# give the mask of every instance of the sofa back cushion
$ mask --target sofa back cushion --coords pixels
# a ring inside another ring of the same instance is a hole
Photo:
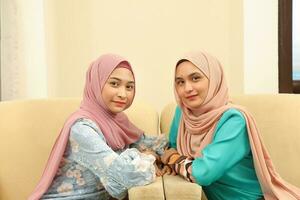
[[[78,108],[80,104],[80,99],[49,99],[39,100],[9,101],[0,103],[0,133],[1,137],[0,144],[0,199],[11,200],[26,199],[37,183],[41,175],[47,160],[53,144],[68,116]],[[158,134],[158,114],[152,107],[145,103],[141,102],[135,102],[126,112],[134,124],[147,133]]]
[[[300,172],[299,168],[300,162],[300,95],[286,94],[275,95],[248,95],[232,96],[232,101],[237,104],[244,106],[254,117],[257,123],[258,129],[269,152],[277,170],[284,179],[300,187]],[[170,126],[174,113],[176,105],[175,103],[171,103],[162,110],[160,127],[162,133],[169,133]]]

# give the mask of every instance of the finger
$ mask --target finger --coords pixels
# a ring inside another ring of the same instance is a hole
[[[172,171],[171,175],[176,176],[177,175],[175,171],[172,170]]]
[[[171,173],[171,169],[169,168],[167,168],[165,173],[168,175],[172,174]]]
[[[168,172],[168,169],[166,168],[165,167],[162,171],[164,175],[166,172]]]
[[[164,167],[161,171],[162,171],[162,175],[163,175],[167,172],[167,168]]]
[[[169,166],[165,165],[163,168],[164,175],[166,173],[169,175],[171,172],[171,168]]]
[[[154,164],[156,175],[157,176],[161,176],[162,172],[161,171],[156,164]]]
[[[162,170],[158,169],[157,172],[157,176],[162,176],[164,173]]]

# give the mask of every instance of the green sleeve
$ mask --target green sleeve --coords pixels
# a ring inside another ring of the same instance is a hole
[[[240,161],[247,155],[250,153],[250,148],[246,125],[245,120],[243,116],[238,110],[234,109],[230,109],[224,113],[217,125],[213,140],[210,144],[205,147],[202,152],[202,156],[195,159],[192,164],[192,175],[196,180],[197,183],[204,186],[209,185],[221,177],[236,164]]]
[[[179,107],[177,105],[175,112],[170,129],[169,134],[169,144],[171,148],[173,148],[177,149],[177,139],[178,131],[181,115],[181,111]]]

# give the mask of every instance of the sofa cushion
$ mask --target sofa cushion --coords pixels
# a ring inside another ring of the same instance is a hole
[[[285,180],[299,187],[300,187],[300,173],[299,169],[300,161],[300,95],[292,94],[278,94],[276,95],[247,95],[233,96],[232,100],[236,103],[245,106],[248,111],[253,114],[255,120],[256,120],[258,129],[269,152],[276,169]]]
[[[165,198],[168,200],[181,200],[185,199],[192,200],[200,200],[202,195],[202,187],[197,184],[189,182],[183,179],[182,177],[169,175],[164,175],[163,177],[163,181],[165,192]]]
[[[1,137],[0,146],[0,199],[10,200],[25,199],[32,191],[40,178],[53,144],[61,129],[64,122],[69,115],[77,109],[80,104],[80,99],[76,98],[70,99],[50,99],[36,100],[14,101],[0,102],[0,133]],[[158,130],[158,114],[152,107],[145,103],[141,102],[136,102],[126,111],[129,117],[136,125],[147,133],[157,134]]]
[[[162,177],[157,177],[155,182],[145,186],[140,186],[132,188],[128,191],[128,196],[130,200],[164,200],[165,198],[162,180]]]

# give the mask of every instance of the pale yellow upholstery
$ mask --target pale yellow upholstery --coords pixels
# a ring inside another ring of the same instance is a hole
[[[145,186],[140,186],[132,188],[128,191],[128,195],[130,200],[165,200],[164,189],[162,179],[162,177],[157,177],[155,182]]]
[[[165,196],[167,200],[174,200],[193,199],[201,199],[202,194],[202,190],[200,186],[196,184],[186,181],[182,178],[178,176],[166,175],[164,175],[163,178],[164,187],[165,191]]]
[[[232,99],[234,103],[244,106],[253,115],[256,120],[259,131],[262,136],[263,140],[269,151],[272,159],[277,170],[284,179],[297,186],[300,187],[300,172],[299,168],[300,162],[300,95],[284,94],[278,95],[249,95],[233,96]],[[165,107],[161,114],[161,121],[160,125],[162,133],[168,133],[169,131],[171,121],[174,114],[176,103],[171,103]],[[178,190],[173,188],[168,188],[166,181],[170,181],[164,178],[165,194],[172,193],[173,196],[180,195],[178,192],[181,185],[178,181]],[[190,191],[192,193],[199,192],[199,188],[192,188],[191,186]],[[198,198],[188,198],[191,199],[200,199]],[[174,180],[172,180],[172,184],[174,184]]]
[[[20,200],[25,199],[32,190],[40,177],[53,143],[63,124],[66,118],[77,108],[80,103],[80,99],[47,99],[43,100],[34,100],[20,101],[0,102],[0,200]],[[284,179],[300,187],[300,170],[298,170],[300,162],[300,95],[241,95],[243,96],[232,96],[235,103],[243,105],[252,113],[256,120],[261,134],[277,169]],[[201,199],[201,187],[196,184],[189,183],[178,177],[172,177],[167,175],[162,178],[157,178],[155,182],[149,185],[130,189],[129,194],[129,200],[180,199]],[[158,116],[155,110],[148,104],[141,102],[136,102],[127,113],[130,119],[139,127],[147,133],[153,134],[157,134],[158,130]],[[160,124],[161,132],[168,133],[171,121],[174,113],[175,103],[171,103],[162,111],[161,115]]]
[[[0,199],[7,200],[23,200],[30,194],[40,177],[52,146],[63,125],[66,118],[79,107],[80,99],[45,99],[43,100],[34,100],[16,101],[0,102],[0,167]],[[149,105],[142,102],[136,102],[130,108],[127,113],[132,122],[149,134],[158,134],[158,113]],[[162,188],[151,194],[154,198],[164,196]],[[157,179],[156,183],[147,187],[150,188],[158,185],[162,185],[161,179]],[[144,195],[148,196],[145,191]]]

